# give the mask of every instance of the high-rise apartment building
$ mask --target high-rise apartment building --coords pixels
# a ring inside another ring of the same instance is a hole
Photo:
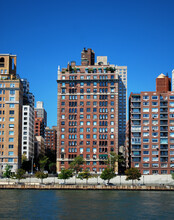
[[[47,113],[44,108],[44,103],[41,101],[37,101],[35,110],[36,114],[36,117],[39,118],[43,118],[45,128],[47,125]]]
[[[23,87],[21,82],[19,78],[16,74],[16,55],[4,54],[0,54],[0,170],[1,174],[4,170],[7,163],[10,165],[12,172],[15,172],[19,168],[21,161],[21,148],[22,142],[21,144],[22,136],[22,116],[23,94]]]
[[[138,168],[142,174],[168,174],[174,172],[174,92],[171,92],[171,81],[169,77],[164,75],[165,74],[160,74],[156,80],[156,92],[142,92],[138,94],[131,93],[129,100],[129,136],[130,166]]]
[[[110,152],[118,153],[119,146],[124,145],[126,125],[126,105],[127,83],[127,67],[111,65],[107,62],[107,57],[97,57],[97,61],[95,64],[95,53],[90,49],[84,49],[81,54],[81,65],[77,65],[74,61],[62,70],[58,69],[58,96],[57,119],[57,136],[58,140],[57,151],[57,170],[59,173],[61,169],[70,167],[68,166],[78,154],[83,157],[86,162],[82,169],[87,169],[92,172],[101,172],[106,166],[105,162],[110,155]]]
[[[34,118],[35,120],[34,113],[34,96],[29,90],[29,82],[25,79],[21,79],[21,81],[23,85],[23,101],[22,120],[22,155],[25,155],[27,159],[28,160],[32,160],[30,159],[34,158]]]
[[[48,151],[46,152],[51,151],[55,156],[56,159],[57,145],[57,130],[55,129],[58,129],[54,126],[51,127],[53,128],[46,127],[45,130],[45,150]]]
[[[37,136],[42,136],[44,139],[45,133],[45,127],[44,118],[40,117],[37,117],[37,113],[35,110],[35,114],[34,129],[34,135]]]

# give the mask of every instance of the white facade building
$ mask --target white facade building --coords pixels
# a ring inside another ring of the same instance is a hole
[[[31,160],[34,156],[34,100],[35,102],[34,96],[33,94],[29,92],[29,84],[27,80],[25,79],[21,79],[23,85],[23,89],[24,95],[23,94],[24,99],[23,100],[22,119],[22,155],[25,155],[27,159],[27,160]]]
[[[25,105],[23,106],[22,117],[22,155],[25,155],[28,161],[29,160],[33,157],[34,157],[34,107],[32,107],[29,105]]]

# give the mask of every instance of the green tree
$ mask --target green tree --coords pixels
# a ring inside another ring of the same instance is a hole
[[[56,173],[56,163],[50,163],[49,166],[49,171],[52,173]]]
[[[35,173],[36,178],[41,179],[41,183],[43,184],[43,179],[48,177],[48,174],[44,174],[44,172],[38,171]]]
[[[88,170],[86,169],[85,171],[78,174],[78,178],[83,179],[81,180],[86,179],[86,185],[88,183],[88,179],[92,177],[92,176]]]
[[[65,184],[65,180],[68,179],[73,176],[72,171],[73,170],[67,169],[62,169],[60,174],[58,175],[58,179],[63,179],[64,181]]]
[[[18,169],[16,174],[15,175],[15,176],[18,180],[19,183],[21,179],[25,178],[24,175],[25,174],[25,170],[22,169]]]
[[[174,179],[174,173],[171,174],[173,181]]]
[[[127,175],[126,180],[132,180],[132,186],[133,184],[133,180],[139,180],[141,176],[141,174],[137,168],[132,168],[128,169],[125,171],[126,177]]]
[[[72,169],[75,173],[75,184],[76,182],[76,177],[78,173],[79,172],[81,167],[84,163],[84,161],[83,157],[79,156],[78,156],[74,159],[75,160],[71,162],[70,165],[70,169]]]
[[[48,157],[44,155],[45,156],[40,156],[39,163],[41,172],[43,172],[45,167],[47,163],[49,158]]]
[[[5,172],[3,173],[3,177],[8,178],[12,177],[10,176],[12,175],[10,166],[7,164],[5,168]]]
[[[116,175],[114,172],[113,168],[105,168],[105,169],[102,173],[100,177],[100,178],[104,180],[108,180],[108,184],[110,180],[110,179],[114,178]]]

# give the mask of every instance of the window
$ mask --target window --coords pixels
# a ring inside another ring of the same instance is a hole
[[[143,106],[149,106],[149,102],[143,102]]]
[[[64,139],[65,137],[65,135],[63,133],[61,136],[61,139]]]
[[[15,90],[10,90],[10,95],[15,95]]]
[[[14,147],[14,145],[9,145],[9,149],[13,149]]]
[[[84,86],[84,82],[80,82],[80,86]]]
[[[86,152],[90,152],[90,148],[86,148]]]
[[[14,135],[14,131],[9,131],[9,135]]]
[[[93,117],[93,119],[97,119],[97,115],[94,114]]]
[[[13,122],[11,121],[14,121],[14,117],[10,117],[9,120],[9,121]]]
[[[152,112],[158,112],[158,108],[152,108]]]
[[[143,174],[149,174],[151,172],[148,170],[143,170]]]
[[[148,100],[149,98],[149,96],[143,96],[144,101],[145,100]]]
[[[9,138],[9,142],[14,142],[14,138]]]
[[[14,152],[13,151],[9,151],[8,154],[9,156],[13,156],[14,154]]]
[[[9,106],[10,108],[14,108],[14,104],[10,104]]]
[[[143,157],[143,161],[149,161],[149,157]]]
[[[10,101],[15,101],[15,97],[10,97]]]
[[[148,143],[149,141],[149,139],[145,139],[144,137],[143,141],[144,143]]]
[[[143,151],[144,156],[145,155],[149,155],[149,151]]]
[[[149,108],[143,108],[143,112],[149,112]]]
[[[15,86],[14,82],[13,84],[12,82],[10,85],[11,88],[14,88]]]
[[[12,158],[8,158],[8,162],[14,162],[14,159]]]
[[[97,139],[97,135],[95,134],[93,134],[93,139]]]
[[[158,98],[158,96],[152,96],[152,100],[157,100]]]

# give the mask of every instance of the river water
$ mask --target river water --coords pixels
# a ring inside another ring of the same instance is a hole
[[[142,219],[150,220],[153,219],[161,220],[168,219],[166,220],[174,219],[174,192],[158,192],[134,191],[136,192],[128,191],[86,191],[74,190],[76,191],[68,190],[4,190],[0,190],[0,219],[60,219],[77,220],[90,219],[88,220],[97,219],[118,219],[122,220],[127,219],[133,219],[131,220]]]

